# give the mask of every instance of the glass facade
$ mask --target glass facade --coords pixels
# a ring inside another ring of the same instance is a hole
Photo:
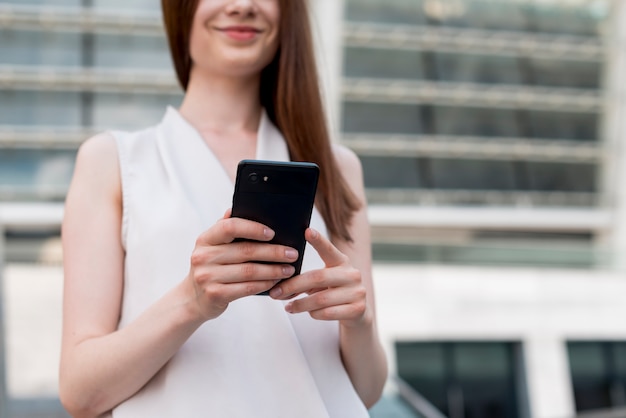
[[[346,0],[344,14],[341,102],[341,140],[361,157],[369,203],[375,206],[462,209],[484,207],[500,210],[584,210],[590,212],[606,210],[611,187],[606,184],[608,144],[607,115],[609,111],[607,87],[612,1],[451,0]],[[517,239],[514,227],[501,226],[499,232],[509,237],[498,242],[484,238],[486,229],[467,226],[464,241],[421,238],[421,226],[416,226],[412,238],[393,239],[382,229],[373,232],[375,259],[387,261],[545,266],[583,268],[603,268],[610,258],[598,243],[602,231],[594,229],[571,231],[571,239],[555,241],[539,237],[541,233],[555,232],[544,226],[535,227],[536,236]],[[588,237],[584,242],[576,236],[582,232]]]
[[[626,342],[577,341],[568,343],[569,362],[576,408],[578,412],[593,410],[626,407]]]
[[[479,0],[346,0],[343,46],[342,140],[362,157],[371,203],[423,205],[425,192],[430,192],[427,202],[437,205],[488,205],[503,202],[513,205],[552,206],[555,200],[545,198],[545,193],[559,193],[558,205],[596,207],[601,199],[600,177],[601,161],[593,154],[584,161],[571,158],[571,144],[586,144],[593,151],[601,147],[602,107],[602,79],[605,62],[603,33],[611,2],[542,2]],[[116,1],[106,0],[14,0],[0,2],[0,8],[8,12],[7,24],[0,28],[0,77],[7,79],[0,88],[0,128],[7,136],[24,126],[44,132],[56,126],[94,132],[111,127],[133,129],[157,122],[166,104],[176,105],[180,100],[160,22],[160,6],[152,0]],[[129,92],[133,79],[144,79],[143,91]],[[548,161],[541,157],[544,145],[555,148]],[[150,82],[155,71],[166,77],[166,88],[162,82]],[[385,148],[388,136],[395,136],[396,150]],[[473,149],[470,155],[457,148],[463,140]],[[519,153],[511,150],[522,142],[530,151]],[[459,191],[469,192],[460,198]]]
[[[599,199],[599,175],[601,161],[573,161],[567,151],[568,144],[582,142],[600,148],[602,115],[601,97],[605,57],[599,55],[590,58],[580,52],[589,45],[600,46],[611,2],[541,2],[478,0],[454,1],[424,0],[395,0],[382,2],[373,0],[347,0],[346,5],[346,28],[343,70],[345,80],[342,123],[345,141],[364,157],[367,187],[372,191],[379,189],[412,189],[418,205],[420,191],[438,191],[434,204],[464,204],[468,202],[446,199],[446,191],[467,190],[476,192],[473,200],[485,205],[490,205],[488,196],[494,192],[525,193],[533,206],[551,205],[549,201],[533,197],[544,192],[557,192],[565,195],[565,202],[575,206],[597,206]],[[473,154],[419,151],[410,159],[402,149],[392,156],[387,149],[381,156],[358,140],[369,134],[377,134],[380,142],[389,136],[401,134],[408,148],[419,149],[419,144],[427,139],[443,146],[468,137],[481,140]],[[548,142],[563,146],[552,155],[554,162],[537,161],[536,156],[488,153],[489,147],[498,147],[521,139],[530,147],[540,147]],[[392,199],[400,195],[369,193],[373,203],[411,203],[411,198]],[[584,94],[597,100],[597,105],[581,111],[575,102]],[[536,95],[537,102],[516,99],[520,88]],[[542,104],[561,97],[563,102],[549,110]],[[538,43],[557,52],[550,55],[541,53]],[[593,197],[583,202],[575,196],[582,191]],[[386,83],[386,94],[377,93],[381,83]],[[515,50],[520,43],[526,43],[527,47]],[[490,93],[481,98],[481,89]],[[488,99],[491,94],[503,99]]]
[[[159,3],[152,1],[39,0],[0,1],[0,11],[4,12],[0,38],[0,139],[0,201],[63,201],[70,180],[77,146],[89,135],[107,129],[136,129],[151,125],[159,121],[168,105],[178,106],[181,99],[173,72],[166,41],[161,26]],[[135,81],[141,80],[141,87],[135,87]]]
[[[515,343],[501,342],[396,342],[396,351],[398,375],[419,392],[430,402],[447,416],[451,418],[516,418],[520,416],[520,409],[518,395],[520,391],[520,377],[518,372],[519,352]]]

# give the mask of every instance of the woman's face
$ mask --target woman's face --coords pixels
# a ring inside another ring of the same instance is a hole
[[[200,0],[193,21],[190,39],[190,52],[193,63],[193,69],[210,73],[233,76],[248,76],[257,74],[272,61],[278,49],[280,13],[279,0]]]

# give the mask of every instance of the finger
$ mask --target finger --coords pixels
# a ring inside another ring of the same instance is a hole
[[[282,300],[289,299],[295,294],[307,293],[311,294],[316,292],[319,289],[323,289],[347,286],[358,284],[361,280],[360,273],[355,268],[336,267],[316,270],[312,270],[284,281],[273,289],[270,294],[273,298]]]
[[[236,264],[217,266],[205,266],[201,268],[197,268],[194,275],[196,281],[202,287],[204,283],[215,282],[225,284],[258,281],[265,281],[269,280],[273,281],[282,280],[291,277],[294,273],[294,267],[286,264],[241,263],[243,264]]]
[[[223,219],[226,219],[231,217],[232,212],[232,208],[230,208],[226,210],[224,214]]]
[[[270,241],[274,236],[274,231],[268,227],[260,223],[240,218],[231,218],[220,219],[218,222],[202,234],[200,236],[197,241],[197,244],[206,245],[218,245],[233,242],[236,238],[260,241]]]
[[[272,280],[267,280],[263,281],[257,281],[241,282],[225,284],[221,284],[212,288],[212,290],[208,291],[207,297],[214,299],[210,293],[219,294],[218,298],[228,303],[241,298],[258,294],[266,291],[276,284],[276,281]]]
[[[333,306],[309,312],[309,315],[316,320],[331,321],[335,320],[342,321],[353,321],[362,319],[365,314],[365,306],[362,304],[346,304]]]
[[[212,256],[210,251],[205,252],[207,256],[212,258],[205,261],[220,264],[237,264],[251,261],[281,263],[291,263],[296,261],[298,256],[298,251],[289,247],[278,245],[247,241],[242,241],[212,248],[219,250],[219,256]]]
[[[317,231],[309,227],[305,232],[305,238],[314,248],[328,267],[337,266],[343,264],[347,261],[347,257],[334,246],[330,241]]]
[[[359,300],[359,296],[355,294],[350,289],[344,288],[336,288],[332,289],[326,289],[309,296],[298,299],[293,301],[288,304],[288,312],[292,313],[311,312],[324,309],[332,306],[336,306],[353,303]]]

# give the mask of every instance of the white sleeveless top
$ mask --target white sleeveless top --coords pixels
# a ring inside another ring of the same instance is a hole
[[[349,418],[368,417],[367,411],[354,389],[340,358],[338,323],[313,320],[308,314],[289,314],[284,311],[284,303],[265,296],[251,296],[231,303],[221,316],[202,325],[180,349],[176,355],[135,395],[112,411],[114,418],[194,418],[198,417],[233,418]],[[188,275],[191,254],[197,237],[216,222],[231,205],[234,185],[220,163],[199,134],[176,110],[170,107],[160,125],[135,133],[114,132],[120,159],[123,196],[122,238],[126,253],[123,303],[119,327],[123,328]],[[264,113],[258,131],[256,159],[288,161],[289,157],[286,141]],[[313,248],[307,245],[302,271],[323,267],[323,262]],[[325,234],[327,228],[316,209],[310,225]]]

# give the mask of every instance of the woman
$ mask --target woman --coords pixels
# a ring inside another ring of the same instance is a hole
[[[74,177],[68,194],[63,229],[65,274],[63,338],[59,393],[65,408],[76,417],[91,417],[111,413],[115,417],[367,417],[366,409],[379,399],[386,376],[386,360],[377,334],[371,273],[370,242],[360,164],[356,156],[344,148],[330,145],[319,95],[305,0],[162,0],[163,13],[177,76],[186,93],[179,111],[169,108],[161,124],[137,133],[104,133],[85,142],[79,150]],[[246,158],[314,161],[322,168],[315,211],[305,236],[311,247],[306,251],[302,275],[278,283],[292,274],[290,263],[298,256],[294,249],[268,244],[274,232],[262,224],[228,217],[237,163]],[[271,297],[250,296],[271,288]],[[232,242],[241,237],[259,242]]]

